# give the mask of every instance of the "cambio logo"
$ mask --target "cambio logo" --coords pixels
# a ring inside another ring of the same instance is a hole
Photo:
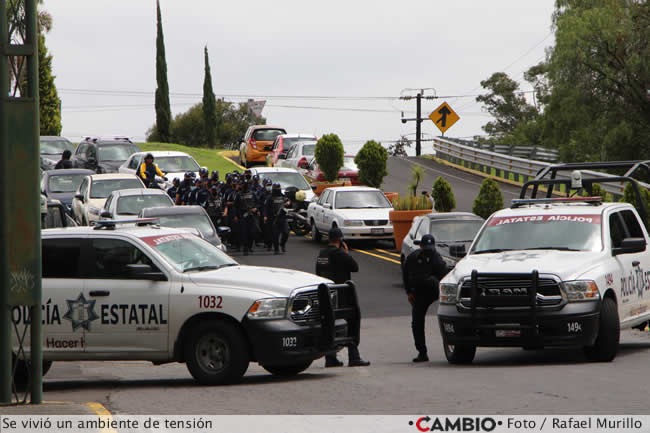
[[[501,422],[496,422],[493,418],[487,417],[483,418],[477,417],[473,418],[469,417],[461,417],[453,419],[445,417],[441,418],[436,417],[434,418],[428,416],[419,418],[417,421],[409,421],[409,425],[413,425],[421,432],[429,432],[433,431],[450,432],[456,431],[461,432],[492,432]]]

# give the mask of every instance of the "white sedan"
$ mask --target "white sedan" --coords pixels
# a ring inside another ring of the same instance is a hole
[[[175,205],[167,193],[159,189],[143,188],[141,189],[133,189],[119,190],[112,192],[106,200],[104,207],[100,215],[100,220],[135,220],[143,209],[153,207],[170,207]]]
[[[112,174],[96,174],[88,176],[83,180],[72,202],[72,207],[76,222],[80,225],[88,225],[100,219],[100,214],[108,196],[114,191],[124,189],[145,188],[144,184],[136,175],[129,174],[110,173]]]
[[[308,211],[308,217],[312,227],[312,236],[315,241],[320,241],[323,233],[327,233],[331,228],[336,227],[340,228],[346,239],[392,239],[393,233],[393,228],[389,218],[389,213],[393,208],[391,204],[380,189],[360,186],[351,187],[337,187],[325,189],[318,200],[309,204]]]
[[[165,190],[172,186],[173,179],[176,178],[183,182],[185,172],[194,172],[197,177],[199,176],[199,169],[201,168],[194,158],[187,153],[175,151],[153,151],[149,152],[137,152],[130,156],[118,170],[121,173],[125,173],[138,175],[138,171],[146,155],[150,153],[154,156],[154,162],[167,177],[168,181],[163,183],[163,179],[157,179],[158,183],[162,183],[161,187]]]

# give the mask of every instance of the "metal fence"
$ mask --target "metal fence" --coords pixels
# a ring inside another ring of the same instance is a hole
[[[503,145],[491,143],[484,143],[468,140],[456,139],[452,138],[447,141],[455,142],[462,145],[505,155],[515,156],[515,157],[532,160],[547,162],[559,162],[559,151],[556,149],[547,148],[539,146],[529,146]]]
[[[455,164],[501,178],[523,183],[533,179],[541,169],[553,165],[548,162],[507,155],[462,144],[441,138],[435,138],[432,143],[437,157]],[[626,183],[610,183],[601,185],[603,189],[610,193],[616,198],[621,197]],[[582,172],[586,177],[605,178],[615,176],[610,174],[595,171],[583,170]],[[558,173],[557,179],[568,179],[571,173]],[[650,189],[650,185],[640,182],[641,186]],[[563,185],[559,192],[566,192]]]

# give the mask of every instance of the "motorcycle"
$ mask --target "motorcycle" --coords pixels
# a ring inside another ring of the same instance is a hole
[[[289,227],[297,236],[305,236],[311,232],[311,227],[307,215],[307,210],[308,203],[304,201],[304,197],[301,201],[300,196],[296,197],[296,193],[300,190],[294,187],[289,187],[285,190],[285,194],[291,203],[291,207],[286,210]]]

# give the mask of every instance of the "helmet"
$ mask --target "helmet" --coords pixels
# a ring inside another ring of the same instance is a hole
[[[253,176],[252,179],[255,182],[259,182],[259,174],[258,176],[257,174]]]
[[[194,174],[195,173],[187,171],[189,172],[185,172],[184,177],[185,179],[189,179],[195,176],[194,175]]]
[[[208,172],[207,168],[203,167],[202,166],[199,170],[199,175],[202,177],[207,177],[209,172]]]
[[[280,189],[281,187],[280,183],[273,183],[272,187],[274,188],[272,189]]]
[[[266,185],[270,185],[272,184],[272,180],[268,178],[264,178],[262,183],[266,186]]]
[[[305,191],[301,190],[300,190],[295,193],[295,200],[298,201],[303,201],[306,199],[306,195]]]
[[[219,172],[217,170],[213,170],[211,173],[211,176],[213,180],[218,180],[219,178]]]
[[[154,157],[152,153],[147,153],[144,159],[146,160],[148,159],[152,159],[153,161]]]

